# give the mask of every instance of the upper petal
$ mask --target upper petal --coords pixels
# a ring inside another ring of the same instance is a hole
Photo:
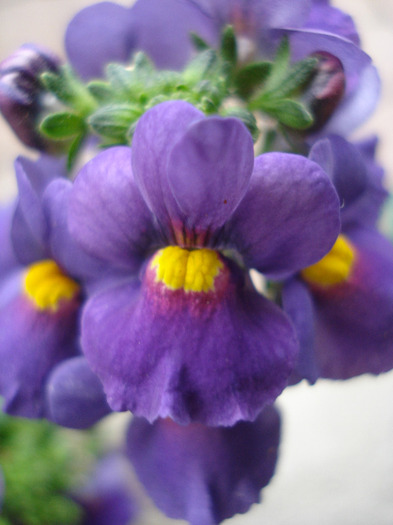
[[[82,9],[71,21],[67,28],[65,39],[65,45],[68,57],[72,65],[81,77],[86,80],[96,77],[102,77],[105,65],[109,62],[125,62],[130,59],[134,44],[135,37],[133,29],[130,9],[111,2],[101,2]]]
[[[65,175],[65,169],[64,160],[42,155],[36,162],[19,156],[15,162],[15,168],[18,185],[18,199],[12,226],[12,240],[16,254],[21,263],[27,264],[50,255],[47,247],[48,226],[44,212],[42,202],[43,193],[50,181]]]
[[[132,164],[136,182],[147,205],[163,226],[169,229],[170,217],[168,210],[177,210],[177,205],[170,189],[167,174],[168,160],[174,146],[183,135],[191,123],[206,118],[203,114],[192,105],[183,101],[170,101],[157,105],[145,113],[138,122],[133,139],[133,149]],[[184,177],[188,176],[184,172]]]
[[[228,219],[244,195],[248,186],[252,171],[254,159],[252,138],[246,127],[238,120],[230,118],[211,117],[192,124],[173,148],[169,158],[167,171],[170,188],[184,218],[182,222],[187,229],[194,229],[198,231],[215,230],[222,226]]]
[[[229,242],[239,251],[248,267],[253,267],[264,273],[276,275],[298,270],[320,259],[331,247],[336,239],[340,229],[338,197],[326,173],[315,163],[301,156],[281,153],[267,153],[256,158],[253,173],[248,191],[226,227],[226,234]]]
[[[153,219],[140,194],[134,180],[131,164],[131,149],[126,147],[112,147],[97,155],[84,166],[79,173],[74,183],[69,204],[69,228],[76,241],[85,249],[87,253],[118,268],[124,268],[133,272],[137,270],[143,260],[146,251],[154,241]]]

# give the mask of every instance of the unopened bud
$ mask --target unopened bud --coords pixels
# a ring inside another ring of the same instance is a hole
[[[45,72],[58,72],[60,63],[60,59],[49,51],[32,44],[25,44],[6,59],[0,63],[0,111],[17,136],[25,145],[41,150],[47,150],[47,143],[38,132],[36,126],[41,116],[47,111],[51,95],[44,91],[40,81],[40,75]]]

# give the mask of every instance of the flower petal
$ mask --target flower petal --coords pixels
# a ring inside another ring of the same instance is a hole
[[[77,306],[74,302],[66,303],[57,313],[39,312],[27,298],[21,293],[0,309],[0,358],[2,365],[0,372],[0,393],[5,399],[3,410],[10,414],[27,417],[43,417],[45,413],[44,385],[48,375],[53,367],[60,361],[76,354]]]
[[[42,155],[36,162],[20,156],[15,162],[15,168],[18,185],[19,195],[12,228],[12,240],[16,254],[21,263],[28,264],[38,259],[48,257],[49,255],[46,244],[48,232],[48,228],[42,205],[42,197],[46,187],[53,179],[64,176],[65,172],[64,160]]]
[[[184,217],[183,223],[187,229],[194,229],[202,231],[218,229],[226,222],[246,192],[252,171],[254,159],[252,138],[246,127],[239,120],[232,118],[211,117],[192,124],[173,148],[168,160],[168,177],[171,190]]]
[[[125,268],[131,271],[137,271],[150,244],[154,242],[153,219],[143,200],[135,183],[131,166],[131,148],[119,146],[107,149],[90,160],[81,170],[75,180],[69,204],[69,227],[72,235],[87,253],[94,257],[120,268]]]
[[[109,62],[125,62],[129,60],[134,47],[135,34],[133,30],[131,13],[130,9],[111,2],[101,2],[83,9],[71,20],[66,31],[65,44],[67,54],[72,65],[81,77],[86,80],[96,77],[102,77],[105,65]]]
[[[167,171],[168,159],[173,147],[183,135],[191,123],[205,118],[203,114],[193,106],[183,101],[170,101],[157,105],[145,113],[138,122],[133,139],[133,149],[132,164],[136,182],[145,201],[162,226],[168,228],[170,221],[168,210],[177,210],[177,206],[170,189],[167,178]]]
[[[352,224],[374,226],[380,213],[382,205],[387,196],[387,192],[383,186],[383,169],[374,160],[377,141],[374,137],[361,143],[353,144],[338,136],[330,136],[315,143],[310,151],[309,158],[319,164],[331,177],[339,196],[341,204],[341,215],[342,225],[344,229]]]
[[[214,525],[235,514],[246,512],[252,504],[260,500],[260,490],[268,484],[274,472],[280,433],[280,420],[278,412],[272,407],[267,407],[254,423],[241,422],[230,428],[214,428],[196,424],[181,427],[169,419],[157,420],[152,426],[143,419],[133,418],[127,437],[128,453],[138,476],[154,503],[170,517],[185,520],[193,525]]]
[[[152,421],[158,417],[171,417],[181,423],[199,421],[211,425],[230,425],[239,420],[253,420],[265,404],[272,402],[286,385],[297,355],[297,342],[291,325],[278,307],[252,290],[246,289],[238,282],[231,282],[220,298],[214,294],[192,293],[152,287],[146,280],[142,286],[136,282],[108,289],[92,297],[86,306],[82,320],[82,347],[92,369],[103,382],[109,405],[115,410],[129,410]]]
[[[136,47],[148,54],[158,68],[163,69],[181,69],[191,57],[194,51],[191,38],[191,32],[196,33],[210,43],[215,40],[216,27],[214,23],[194,1],[180,2],[176,0],[139,0],[132,6],[132,15],[136,36]]]
[[[299,340],[300,348],[298,362],[292,375],[291,382],[293,384],[304,378],[308,380],[311,384],[315,383],[319,375],[319,370],[315,354],[314,345],[315,340],[314,311],[313,301],[306,284],[297,278],[293,278],[284,283],[282,290],[282,303],[284,311],[289,315],[295,327]]]
[[[0,283],[12,271],[18,268],[19,264],[15,256],[11,240],[11,225],[15,208],[15,203],[0,207]]]
[[[49,377],[46,387],[46,396],[48,408],[47,418],[56,423],[69,428],[82,429],[90,427],[111,412],[106,400],[102,385],[96,375],[93,374],[84,357],[75,357],[61,362],[60,364],[56,366]]]
[[[353,273],[348,282],[334,290],[323,292],[314,292],[316,329],[315,350],[321,377],[337,379],[345,379],[365,373],[377,374],[393,369],[393,247],[382,235],[375,231],[360,229],[345,232],[358,251]]]
[[[301,156],[281,153],[267,153],[256,158],[253,173],[248,191],[226,227],[226,235],[243,257],[247,266],[275,276],[298,270],[315,262],[328,252],[336,239],[340,229],[338,197],[326,173],[315,163]]]

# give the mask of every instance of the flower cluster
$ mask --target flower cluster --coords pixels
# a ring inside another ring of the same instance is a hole
[[[47,419],[65,427],[86,429],[114,411],[134,414],[127,433],[127,455],[149,496],[168,516],[187,520],[193,525],[213,525],[249,509],[274,474],[280,436],[280,416],[273,403],[285,388],[304,379],[313,384],[320,378],[347,379],[364,373],[379,374],[393,368],[393,245],[378,231],[378,218],[387,193],[383,185],[383,171],[375,159],[376,138],[351,143],[349,134],[371,114],[379,97],[379,78],[369,56],[362,50],[353,20],[326,0],[183,0],[138,0],[129,8],[105,1],[82,10],[69,23],[65,37],[68,66],[39,46],[24,46],[0,64],[0,110],[21,141],[40,152],[38,160],[18,156],[14,166],[19,191],[15,201],[0,210],[0,386],[4,412],[17,416]],[[118,510],[117,492],[101,504]],[[95,507],[87,493],[81,504]]]

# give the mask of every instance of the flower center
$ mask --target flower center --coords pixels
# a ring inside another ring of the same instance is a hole
[[[69,301],[75,298],[78,293],[80,288],[78,284],[70,278],[64,274],[57,264],[52,260],[43,260],[29,266],[25,276],[24,286],[26,295],[31,299],[39,310],[49,310],[53,312],[57,311],[62,301]]]
[[[355,248],[344,235],[339,235],[334,245],[329,253],[316,263],[302,270],[301,275],[303,279],[311,284],[318,285],[324,287],[328,287],[337,285],[347,280],[351,273],[355,258]]]
[[[183,289],[187,292],[206,292],[214,290],[214,285],[215,279],[220,272],[220,269],[224,266],[216,251],[207,248],[192,250],[183,249],[177,246],[169,246],[157,252],[152,261],[151,267],[156,269],[156,282],[161,282],[165,284],[167,288],[174,290]]]

